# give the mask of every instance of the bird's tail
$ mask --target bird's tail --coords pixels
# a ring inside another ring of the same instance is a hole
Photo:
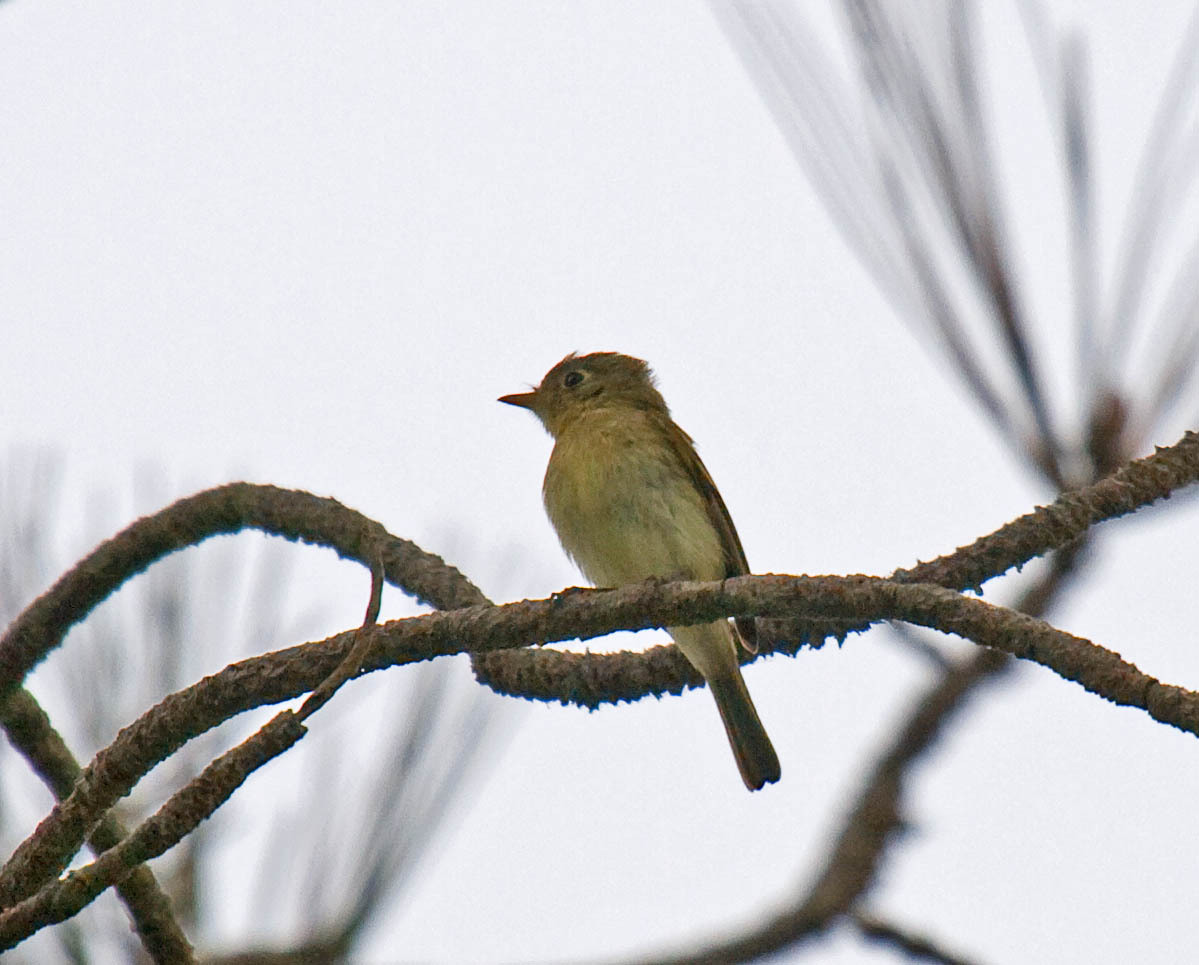
[[[781,773],[778,757],[756,711],[739,669],[734,665],[733,673],[708,678],[708,683],[716,702],[740,773],[746,785],[751,791],[760,789],[766,784],[778,781]]]

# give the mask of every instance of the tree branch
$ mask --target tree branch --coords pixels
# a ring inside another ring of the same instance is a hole
[[[307,732],[296,716],[289,711],[283,711],[249,739],[220,757],[121,842],[103,853],[96,861],[48,885],[36,894],[0,914],[0,950],[8,950],[43,927],[64,921],[75,915],[108,887],[125,879],[135,867],[164,853],[215,811],[244,781],[250,773],[294,744]]]
[[[910,960],[935,963],[939,965],[972,965],[969,961],[944,950],[927,937],[911,933],[879,918],[861,913],[853,913],[850,917],[863,936],[876,943],[896,949]]]
[[[1127,515],[1199,480],[1199,435],[1188,431],[1178,443],[1132,463],[1094,484],[1062,495],[1053,504],[1032,511],[965,547],[931,561],[895,571],[891,578],[900,583],[933,583],[956,590],[979,590],[986,581],[1080,538],[1095,524]],[[633,699],[644,694],[647,678],[663,684],[654,693],[676,693],[699,680],[673,646],[651,649],[642,653],[580,654],[551,651],[519,651],[503,654],[503,660],[476,660],[476,676],[494,690],[507,695],[577,704],[590,708],[615,699]],[[817,647],[828,635],[843,639],[847,632],[863,630],[865,626],[804,618],[788,641],[771,646],[768,639],[760,647],[760,652],[795,653],[804,642]]]
[[[69,794],[83,771],[32,695],[22,687],[0,704],[0,720],[17,750],[32,763],[57,799],[61,800]],[[116,887],[146,951],[153,962],[165,965],[186,965],[194,960],[192,947],[175,919],[171,904],[148,865],[139,865]],[[88,844],[97,855],[116,845],[128,832],[112,813],[106,813],[88,836]]]
[[[658,965],[714,965],[754,960],[818,936],[847,911],[872,882],[880,855],[900,824],[899,802],[908,765],[930,747],[945,724],[980,680],[989,679],[1007,660],[1002,654],[985,649],[950,669],[918,703],[891,747],[876,763],[815,881],[800,892],[802,899],[782,913],[741,934],[687,954],[657,960]]]
[[[60,644],[68,629],[84,620],[96,606],[128,580],[164,556],[218,535],[250,529],[335,550],[339,556],[370,566],[379,552],[387,580],[428,605],[448,610],[487,602],[486,597],[459,571],[409,541],[390,535],[383,526],[334,500],[303,492],[241,482],[207,490],[179,501],[152,515],[138,520],[87,555],[32,604],[7,629],[0,639],[0,697],[18,686],[31,669]]]
[[[574,638],[587,639],[617,630],[711,621],[726,615],[802,618],[817,626],[863,627],[878,619],[898,619],[954,633],[1041,663],[1113,702],[1144,709],[1157,720],[1199,734],[1199,705],[1193,692],[1157,682],[1111,652],[1037,621],[937,587],[864,577],[743,577],[718,583],[641,584],[610,591],[575,591],[544,601],[527,601],[500,607],[475,606],[398,621],[372,631],[376,648],[364,670],[454,653],[491,651]],[[404,579],[424,598],[435,601],[482,596],[456,570],[404,540],[381,545],[385,530],[333,501],[267,487],[234,484],[181,501],[157,516],[138,521],[83,561],[14,623],[0,645],[19,655],[43,654],[79,616],[70,612],[70,604],[90,607],[147,564],[151,552],[136,547],[135,533],[143,532],[158,555],[202,537],[180,534],[181,518],[210,535],[229,526],[227,514],[219,526],[205,521],[197,506],[239,509],[238,519],[279,534],[334,545],[343,556],[368,560],[379,551],[389,580]],[[74,790],[16,852],[0,876],[0,907],[20,900],[63,869],[92,825],[153,766],[188,740],[244,709],[304,694],[329,674],[345,653],[353,634],[240,662],[168,698],[126,730],[88,766]],[[1033,512],[959,552],[896,575],[906,581],[931,576],[971,587],[1054,546],[1067,545],[1097,521],[1122,515],[1165,496],[1199,476],[1199,436],[1189,432],[1177,445],[1134,463],[1109,478]],[[701,681],[674,647],[605,657],[558,654],[574,673],[555,681],[569,685],[546,696],[587,705],[682,690]],[[283,517],[297,508],[318,511],[324,527]],[[133,557],[122,560],[122,545]]]
[[[29,763],[60,800],[69,794],[81,770],[30,693],[16,688],[21,678],[62,640],[69,628],[85,619],[96,605],[156,560],[215,535],[250,528],[334,549],[342,556],[371,565],[372,546],[389,580],[425,603],[450,608],[487,600],[460,572],[405,540],[390,536],[382,526],[334,501],[306,493],[236,482],[183,499],[152,516],[137,521],[88,555],[18,617],[0,639],[0,691],[10,695],[0,702],[0,720]],[[148,867],[140,869],[122,884],[121,893],[148,952],[160,961],[187,962],[184,949],[190,949]],[[106,817],[88,838],[98,852],[114,844],[126,834],[117,821]],[[0,907],[6,906],[5,889],[0,886]]]
[[[906,716],[906,723],[890,741],[890,747],[872,768],[825,861],[824,869],[806,890],[798,894],[788,909],[734,938],[693,953],[693,961],[743,960],[762,957],[819,936],[847,913],[858,920],[854,909],[873,885],[878,866],[903,823],[900,805],[907,774],[913,763],[931,749],[949,719],[980,686],[998,677],[1011,667],[1012,659],[996,650],[984,650],[964,660],[945,664],[939,677],[913,705]],[[1080,541],[1053,555],[1051,568],[1023,594],[1015,609],[1030,616],[1039,616],[1076,569],[1086,542]]]
[[[614,590],[578,591],[552,599],[434,613],[391,622],[372,629],[373,648],[363,667],[368,670],[463,652],[485,651],[656,626],[709,622],[732,615],[783,616],[808,615],[863,623],[894,618],[940,629],[1042,664],[1115,703],[1141,708],[1158,720],[1199,735],[1199,694],[1156,681],[1112,652],[1032,618],[929,584],[901,584],[875,577],[809,577],[751,576],[710,583],[641,583]],[[299,695],[316,686],[340,662],[357,631],[235,664],[170,697],[125,730],[85,770],[72,795],[58,805],[11,858],[0,877],[1,905],[19,900],[65,867],[91,824],[135,784],[148,769],[196,735],[250,706]],[[613,699],[631,699],[663,691],[658,680],[637,692],[609,696]]]

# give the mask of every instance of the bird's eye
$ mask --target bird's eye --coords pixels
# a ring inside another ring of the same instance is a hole
[[[565,387],[571,388],[577,386],[583,381],[584,377],[582,372],[575,370],[569,372],[565,375],[563,383]]]

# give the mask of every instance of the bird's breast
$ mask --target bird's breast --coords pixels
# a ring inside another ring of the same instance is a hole
[[[595,422],[576,425],[558,437],[546,473],[543,492],[547,513],[567,554],[578,564],[586,576],[598,586],[615,586],[652,577],[669,578],[717,579],[723,575],[723,554],[719,538],[700,493],[669,446],[646,423]]]

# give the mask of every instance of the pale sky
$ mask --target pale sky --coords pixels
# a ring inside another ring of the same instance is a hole
[[[755,572],[884,573],[962,546],[1053,495],[1016,464],[936,355],[905,329],[841,240],[708,9],[698,2],[110,3],[11,0],[0,5],[0,310],[3,443],[61,450],[79,501],[96,485],[122,490],[145,464],[165,467],[175,496],[239,477],[331,495],[460,567],[495,601],[544,596],[581,580],[559,548],[539,502],[550,441],[533,418],[494,399],[529,385],[568,351],[617,350],[649,360],[678,422],[693,436],[730,509]],[[881,630],[747,669],[746,679],[783,763],[782,783],[751,797],[738,779],[708,693],[601,710],[521,705],[501,755],[364,952],[363,961],[467,962],[588,959],[687,947],[780,906],[816,869],[864,770],[930,676],[923,662]],[[915,773],[906,803],[913,829],[885,861],[871,906],[981,962],[1170,962],[1199,939],[1189,899],[1199,884],[1199,745],[1137,711],[1115,708],[1031,664],[975,704]],[[1173,684],[1199,686],[1192,614],[1199,508],[1188,506],[1107,527],[1094,568],[1052,618]],[[1090,45],[1103,251],[1114,244],[1143,136],[1191,4],[1051,3],[1054,23],[1077,26]],[[1040,317],[1060,317],[1065,282],[1055,169],[1024,38],[1005,0],[986,21],[986,60],[1020,265]],[[362,572],[298,546],[331,608],[319,635],[356,625],[365,602]],[[849,964],[897,961],[846,933],[788,959]],[[1066,325],[1045,339],[1045,361],[1065,359]],[[403,670],[348,687],[384,694]],[[836,23],[822,3],[804,4],[831,39]],[[659,642],[649,633],[592,649]],[[1180,421],[1152,441],[1167,445],[1187,426]],[[393,590],[388,615],[411,612]]]

